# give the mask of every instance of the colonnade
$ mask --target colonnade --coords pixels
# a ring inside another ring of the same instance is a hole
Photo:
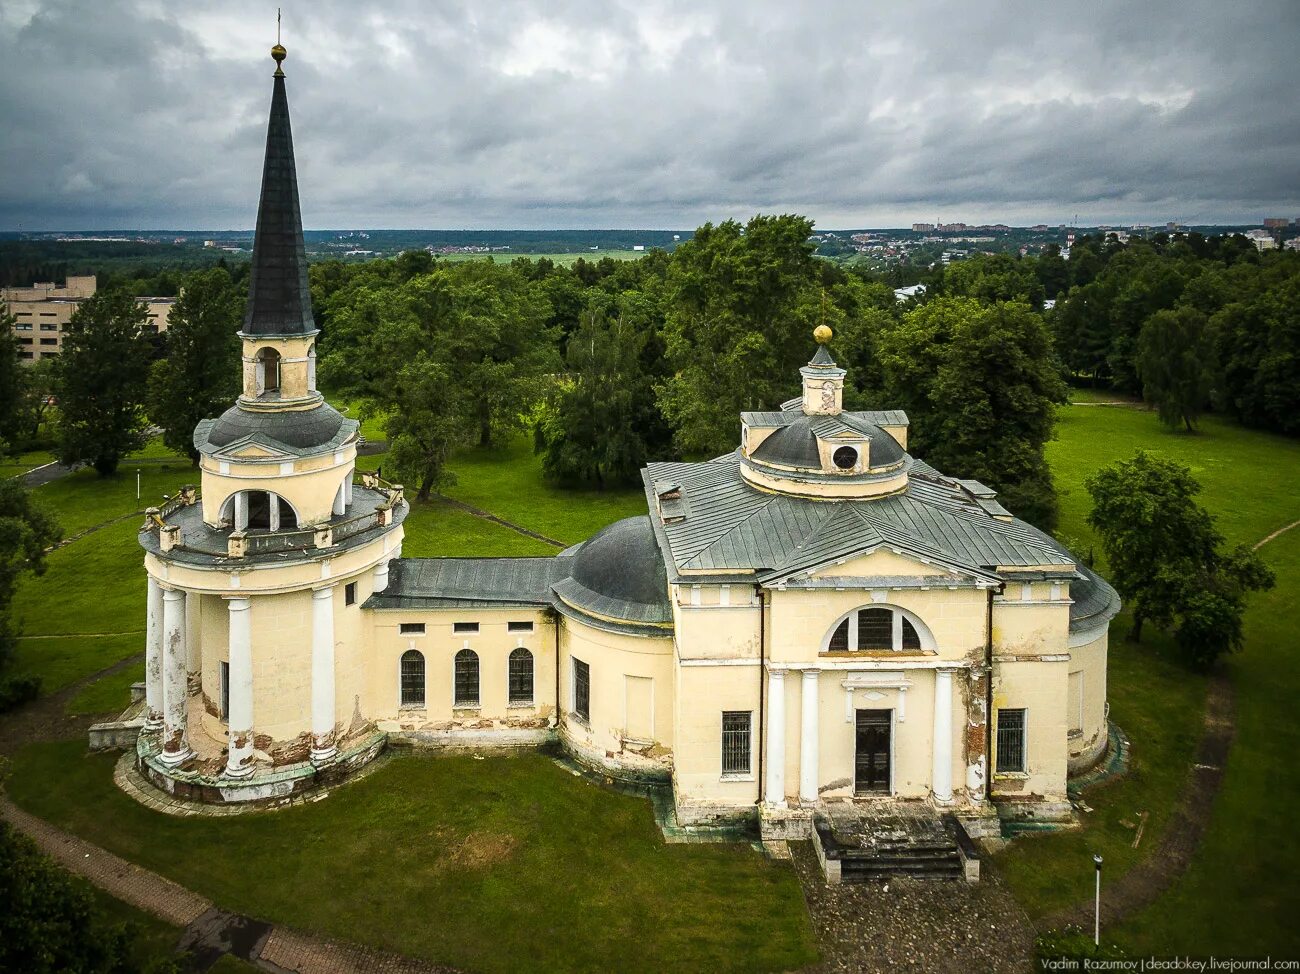
[[[779,807],[786,807],[786,750],[787,728],[785,683],[787,672],[801,672],[798,797],[801,805],[810,805],[819,799],[820,719],[820,668],[770,666],[768,670],[765,770],[765,794],[767,804]],[[935,801],[942,804],[951,802],[953,795],[953,723],[952,668],[935,668],[934,672],[933,753],[931,776],[931,793]]]
[[[146,731],[160,734],[160,759],[167,767],[178,767],[193,756],[188,730],[187,684],[186,591],[162,583],[151,574],[148,579],[146,634]],[[222,596],[228,611],[226,714],[228,733],[225,777],[242,779],[254,772],[254,744],[253,615],[255,598],[249,595]],[[312,589],[310,737],[310,759],[317,765],[330,763],[336,756],[335,723],[336,701],[335,678],[334,602],[338,581]],[[373,571],[373,591],[382,591],[387,588],[389,569],[387,557]]]

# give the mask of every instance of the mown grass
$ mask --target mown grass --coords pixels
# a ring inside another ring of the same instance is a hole
[[[1274,953],[1300,950],[1300,935],[1293,920],[1300,910],[1300,847],[1289,812],[1300,803],[1300,787],[1289,767],[1300,741],[1292,715],[1300,678],[1292,617],[1300,596],[1300,528],[1262,549],[1278,573],[1277,589],[1253,599],[1247,617],[1247,648],[1227,663],[1236,688],[1238,731],[1208,837],[1188,873],[1169,894],[1113,934],[1138,953],[1215,952]],[[1167,639],[1154,632],[1138,647],[1124,641],[1128,621],[1123,615],[1112,631],[1108,693],[1114,718],[1133,740],[1133,772],[1125,779],[1090,791],[1085,799],[1094,808],[1083,831],[1042,836],[1017,843],[999,858],[1005,875],[1029,911],[1038,916],[1087,898],[1092,888],[1091,854],[1106,856],[1108,878],[1120,875],[1158,842],[1195,757],[1203,713],[1204,678],[1176,660]],[[1096,469],[1145,448],[1187,464],[1205,488],[1199,501],[1218,517],[1218,525],[1231,542],[1253,542],[1300,518],[1300,494],[1294,487],[1300,468],[1300,443],[1207,418],[1196,435],[1165,431],[1152,412],[1121,407],[1064,407],[1058,437],[1047,450],[1063,503],[1060,533],[1085,549],[1096,541],[1085,519],[1091,503],[1082,482]],[[1134,831],[1119,823],[1144,810],[1152,815],[1138,851],[1130,849]]]
[[[11,667],[6,669],[6,676],[40,676],[43,694],[52,693],[144,650],[144,633],[140,632],[97,637],[91,636],[77,636],[46,638],[19,637]],[[127,701],[124,697],[119,710],[124,709]]]
[[[131,703],[131,685],[143,681],[145,674],[143,662],[105,676],[83,688],[66,706],[67,713],[75,715],[119,714]],[[143,648],[143,633],[136,637],[141,652]]]
[[[16,755],[9,792],[22,807],[210,897],[221,906],[289,925],[477,971],[754,971],[795,969],[815,959],[814,941],[796,877],[788,864],[770,862],[747,845],[665,845],[646,801],[605,791],[567,773],[539,754],[499,757],[406,755],[318,803],[286,810],[224,819],[182,818],[153,813],[120,792],[111,781],[112,756],[85,755],[83,742],[34,744]]]

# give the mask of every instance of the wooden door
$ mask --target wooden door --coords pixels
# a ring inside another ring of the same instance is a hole
[[[855,793],[861,795],[890,793],[892,710],[858,709],[856,716]]]

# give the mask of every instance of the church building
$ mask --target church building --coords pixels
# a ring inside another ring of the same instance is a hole
[[[984,822],[1002,816],[1068,817],[1067,780],[1096,762],[1107,747],[1107,632],[1120,603],[1113,589],[1054,539],[1014,517],[982,483],[947,476],[908,454],[908,418],[900,411],[848,412],[841,407],[845,372],[833,359],[830,329],[818,327],[808,363],[790,383],[800,395],[768,411],[741,414],[736,450],[707,462],[651,462],[643,472],[646,510],[550,558],[403,558],[403,522],[410,511],[401,486],[355,470],[359,425],[329,406],[316,388],[315,339],[284,75],[278,45],[243,349],[243,393],[226,412],[195,427],[202,489],[186,488],[150,515],[140,535],[148,581],[146,723],[135,747],[140,771],[177,797],[217,803],[270,801],[341,780],[393,743],[464,748],[560,745],[574,760],[617,779],[671,783],[678,822],[686,826],[758,819],[765,836],[807,836],[815,813],[832,805],[864,801],[924,803]]]

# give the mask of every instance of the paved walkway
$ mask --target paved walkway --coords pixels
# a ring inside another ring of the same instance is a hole
[[[31,839],[59,865],[127,903],[184,930],[177,947],[191,954],[190,970],[205,971],[223,954],[230,953],[267,971],[312,974],[453,974],[455,970],[371,948],[333,941],[218,909],[212,901],[162,876],[131,863],[19,809],[6,796],[0,795],[0,817]]]

